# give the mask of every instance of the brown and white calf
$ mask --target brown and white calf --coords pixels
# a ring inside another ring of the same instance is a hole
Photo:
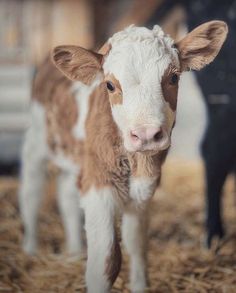
[[[146,28],[131,26],[111,37],[103,48],[97,53],[75,46],[61,46],[54,49],[52,56],[54,64],[48,59],[41,67],[34,82],[32,94],[32,122],[26,136],[23,153],[22,183],[20,193],[20,203],[25,229],[24,248],[27,253],[34,253],[36,248],[36,218],[45,177],[45,164],[50,158],[61,170],[58,183],[59,203],[67,236],[68,249],[72,253],[80,253],[82,248],[81,241],[81,224],[79,220],[82,208],[85,214],[85,228],[87,237],[88,255],[86,277],[88,293],[103,293],[109,291],[119,272],[121,263],[121,255],[115,220],[117,212],[122,212],[122,239],[131,259],[131,273],[130,280],[132,292],[143,292],[146,285],[147,216],[149,203],[160,180],[162,164],[167,154],[171,141],[171,133],[175,122],[179,76],[183,71],[191,69],[199,70],[214,59],[218,53],[227,35],[227,25],[220,21],[212,21],[199,26],[180,41],[176,43],[157,26],[150,30]]]

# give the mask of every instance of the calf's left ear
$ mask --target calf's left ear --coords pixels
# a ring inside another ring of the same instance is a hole
[[[102,67],[103,55],[96,53],[78,46],[59,46],[54,48],[52,52],[52,58],[53,62],[60,71],[70,79],[80,81],[89,86],[95,78],[99,71],[102,72]]]
[[[199,26],[185,36],[183,39],[176,43],[176,46],[179,52],[179,54],[181,69],[183,71],[190,69],[199,70],[209,63],[213,61],[219,52],[226,38],[228,32],[228,28],[226,23],[222,21],[211,21],[203,24]]]

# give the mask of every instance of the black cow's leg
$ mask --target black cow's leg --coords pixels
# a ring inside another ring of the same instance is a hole
[[[235,207],[236,205],[236,165],[235,168],[233,175],[234,177],[234,197]]]
[[[207,247],[210,248],[211,246],[213,237],[217,237],[222,238],[224,235],[224,231],[222,223],[221,210],[221,196],[222,190],[227,174],[227,169],[223,169],[221,165],[216,164],[212,164],[212,162],[206,162],[206,192],[207,214],[207,220],[206,224],[207,232]]]

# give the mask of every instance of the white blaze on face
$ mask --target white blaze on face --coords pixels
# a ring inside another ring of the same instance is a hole
[[[170,134],[169,127],[169,106],[164,99],[161,85],[162,77],[171,63],[179,69],[179,63],[177,51],[173,47],[173,40],[169,37],[165,35],[159,26],[154,26],[153,30],[131,26],[125,30],[116,34],[109,40],[112,48],[103,66],[105,74],[113,74],[120,84],[122,89],[123,97],[122,104],[117,104],[112,107],[112,111],[113,117],[123,135],[125,147],[129,150],[133,149],[129,144],[129,135],[131,130],[143,126],[166,127],[166,131]]]

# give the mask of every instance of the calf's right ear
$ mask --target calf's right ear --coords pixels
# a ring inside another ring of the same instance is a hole
[[[56,67],[65,75],[70,79],[80,81],[86,85],[90,85],[97,75],[99,71],[102,72],[103,55],[94,52],[83,48],[78,46],[74,46],[59,46],[54,48],[52,52],[52,60]]]

